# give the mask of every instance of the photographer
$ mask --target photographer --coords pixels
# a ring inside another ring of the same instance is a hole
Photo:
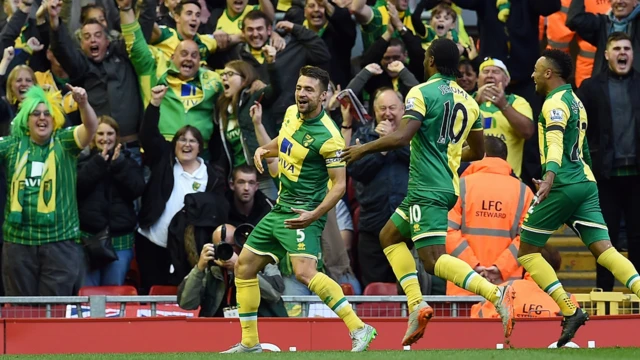
[[[251,225],[246,224],[237,231],[234,226],[228,224],[218,227],[213,234],[213,242],[204,245],[196,264],[178,287],[177,300],[180,307],[186,310],[193,310],[201,307],[199,317],[237,317],[237,311],[234,315],[236,305],[236,289],[234,279],[234,267],[243,244],[252,229]],[[269,264],[258,275],[261,299],[258,316],[265,317],[288,317],[287,312],[281,297],[284,287],[284,281],[276,265]],[[194,262],[194,254],[190,254],[189,259]],[[216,257],[216,248],[219,253]],[[220,241],[224,235],[224,241]]]

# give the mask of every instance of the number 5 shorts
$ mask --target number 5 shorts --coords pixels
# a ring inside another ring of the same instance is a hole
[[[290,229],[285,227],[285,220],[299,217],[299,214],[288,211],[283,211],[282,206],[276,205],[257,225],[251,233],[244,246],[248,250],[258,255],[269,256],[273,258],[276,263],[284,259],[288,255],[292,257],[298,256],[303,257],[312,258],[317,260],[321,253],[321,235],[325,226],[327,216],[326,214],[303,229]]]
[[[419,196],[417,191],[410,191],[391,217],[391,220],[404,238],[410,239],[414,242],[417,249],[427,246],[434,245],[445,245],[448,226],[448,212],[456,203],[457,197],[454,193],[434,191],[420,191]]]

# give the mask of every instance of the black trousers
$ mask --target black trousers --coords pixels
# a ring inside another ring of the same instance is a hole
[[[35,246],[15,244],[5,241],[2,248],[2,274],[6,296],[70,296],[74,295],[80,273],[83,269],[82,263],[84,259],[82,256],[81,247],[72,240],[68,240]]]
[[[360,230],[358,244],[358,258],[361,271],[362,286],[363,290],[369,284],[373,282],[383,282],[396,283],[397,281],[390,264],[380,245],[379,237],[379,233],[371,233]]]
[[[135,254],[140,274],[140,287],[138,290],[140,295],[147,295],[151,287],[155,285],[169,285],[169,276],[171,263],[169,253],[167,249],[157,245],[136,231],[135,236]]]
[[[619,248],[619,238],[621,218],[624,214],[628,243],[628,258],[638,270],[640,266],[640,228],[638,219],[640,219],[640,208],[638,204],[640,201],[640,176],[626,176],[622,177],[612,177],[609,179],[598,179],[599,200],[603,216],[608,228],[611,241],[614,247]],[[597,264],[597,287],[601,288],[605,291],[612,291],[615,279],[609,270]]]

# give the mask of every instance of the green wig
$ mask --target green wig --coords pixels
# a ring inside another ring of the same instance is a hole
[[[26,92],[24,100],[20,104],[18,113],[11,124],[11,135],[21,137],[29,134],[29,129],[28,120],[30,115],[40,103],[44,103],[52,116],[53,120],[53,127],[55,131],[61,128],[65,122],[65,117],[61,105],[62,97],[60,91],[53,92],[45,91],[39,85],[34,85]]]

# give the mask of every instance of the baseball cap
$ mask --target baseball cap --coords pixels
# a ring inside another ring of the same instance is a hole
[[[504,62],[498,59],[490,58],[485,58],[483,62],[481,64],[478,71],[482,72],[485,67],[490,66],[494,66],[499,68],[504,71],[506,75],[510,78],[510,74]]]

